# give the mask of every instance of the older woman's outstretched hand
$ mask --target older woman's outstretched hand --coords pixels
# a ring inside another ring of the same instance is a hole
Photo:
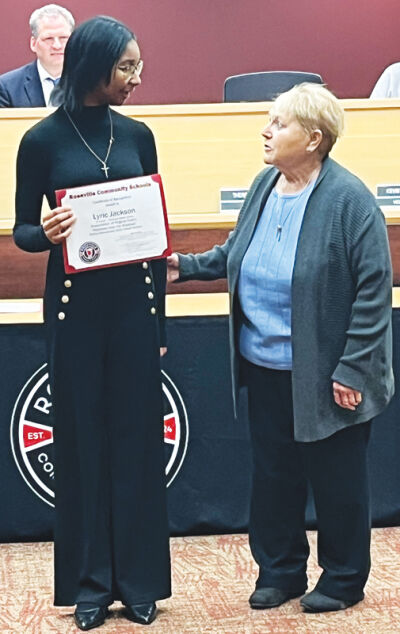
[[[167,257],[167,282],[174,282],[179,279],[180,274],[179,269],[179,258],[176,252]]]
[[[44,216],[43,221],[43,229],[46,236],[53,244],[59,244],[71,234],[72,226],[76,219],[70,207],[58,207],[53,209]]]
[[[361,403],[362,399],[362,394],[358,391],[351,388],[343,385],[337,382],[333,382],[333,393],[335,402],[341,407],[346,409],[355,410],[357,406]]]

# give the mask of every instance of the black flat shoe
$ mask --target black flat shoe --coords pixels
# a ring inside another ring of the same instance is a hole
[[[125,606],[124,614],[126,618],[134,622],[145,625],[148,625],[154,621],[157,615],[157,610],[156,603],[152,602],[152,603],[141,604],[131,605]]]
[[[300,604],[303,608],[304,612],[313,613],[336,611],[347,609],[362,600],[362,598],[352,601],[348,601],[336,599],[323,594],[316,590],[314,590],[307,594],[300,600]]]
[[[104,606],[100,606],[92,605],[94,606],[89,608],[90,604],[78,604],[74,614],[74,619],[78,628],[85,631],[91,629],[98,627],[104,624],[106,618],[109,614],[108,608]]]
[[[262,588],[262,587],[255,590],[249,598],[249,602],[252,609],[267,609],[278,606],[294,598],[301,596],[304,592],[288,592],[277,588],[269,587]]]

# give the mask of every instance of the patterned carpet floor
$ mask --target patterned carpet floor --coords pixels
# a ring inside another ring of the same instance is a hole
[[[112,605],[112,615],[98,631],[102,634],[146,633],[151,634],[290,634],[371,634],[400,633],[400,528],[374,529],[372,543],[372,569],[364,601],[344,612],[315,615],[303,614],[298,599],[268,611],[255,611],[250,609],[247,601],[254,584],[256,569],[250,555],[246,535],[237,535],[173,538],[171,542],[173,569],[173,597],[159,603],[159,616],[151,626],[144,627],[128,622],[122,617],[120,604]],[[52,606],[52,544],[48,543],[0,544],[0,634],[60,634],[78,632],[73,622],[72,608],[56,608]],[[319,573],[316,557],[316,533],[309,532],[311,551],[309,562],[310,588],[315,584]]]

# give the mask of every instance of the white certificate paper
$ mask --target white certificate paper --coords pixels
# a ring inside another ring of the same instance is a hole
[[[67,274],[84,270],[164,257],[170,253],[168,224],[162,183],[160,175],[153,175],[108,182],[56,191],[57,205],[71,207],[76,217],[71,234],[64,242],[64,264]]]

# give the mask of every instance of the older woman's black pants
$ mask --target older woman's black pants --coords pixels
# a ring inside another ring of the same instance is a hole
[[[316,587],[322,593],[338,599],[353,601],[361,599],[370,568],[370,519],[366,453],[370,430],[370,423],[359,424],[342,430],[323,440],[312,442],[295,442],[293,430],[293,410],[291,386],[291,372],[272,370],[244,362],[246,381],[249,391],[249,412],[253,459],[253,480],[249,532],[250,548],[259,568],[257,587],[273,587],[301,593],[307,589],[306,567],[309,550],[305,529],[305,511],[307,495],[307,481],[311,484],[316,508],[318,532],[318,561],[323,571]]]

